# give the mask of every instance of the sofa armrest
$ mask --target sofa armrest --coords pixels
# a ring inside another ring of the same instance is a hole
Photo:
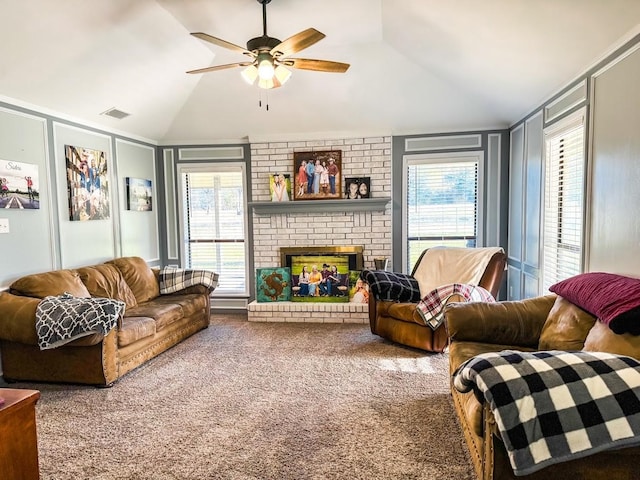
[[[36,310],[41,299],[31,297],[15,295],[7,292],[2,292],[0,295],[0,339],[12,342],[31,345],[38,345],[38,340],[35,326],[36,320]]]
[[[465,341],[528,347],[537,347],[542,328],[555,301],[556,295],[549,295],[518,301],[511,301],[492,303],[475,302],[465,303],[453,303],[446,306],[445,311],[445,320],[451,341]]]

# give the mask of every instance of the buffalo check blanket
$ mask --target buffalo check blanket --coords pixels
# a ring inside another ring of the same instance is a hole
[[[106,334],[115,327],[125,308],[125,303],[121,301],[105,298],[88,297],[88,298],[75,297],[68,293],[58,296],[47,296],[38,303],[36,310],[36,327],[39,349],[44,350],[59,347],[73,340],[95,333]]]
[[[453,295],[461,296],[465,302],[475,301],[490,302],[495,302],[494,297],[486,289],[474,285],[454,283],[442,286],[433,290],[423,297],[421,301],[417,304],[416,308],[425,324],[435,330],[444,322],[444,308],[447,304]]]
[[[549,465],[590,455],[605,450],[640,444],[640,362],[630,357],[598,352],[541,351],[537,352],[503,351],[478,355],[465,362],[453,375],[453,385],[458,391],[465,392],[473,390],[490,405],[516,475],[527,475]]]
[[[188,269],[183,269],[175,267],[165,267],[159,271],[159,285],[161,294],[169,294],[177,292],[191,286],[202,285],[209,288],[210,292],[216,288],[218,281],[218,274],[208,270]]]

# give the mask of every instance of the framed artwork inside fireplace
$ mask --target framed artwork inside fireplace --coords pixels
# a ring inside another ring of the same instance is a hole
[[[345,198],[349,199],[353,199],[370,198],[370,177],[345,177]]]
[[[291,298],[291,275],[289,267],[275,267],[271,268],[260,268],[256,269],[256,298],[257,302],[268,302],[289,301]]]
[[[349,257],[345,255],[302,254],[291,256],[291,276],[292,294],[291,301],[304,302],[348,302],[349,274]]]
[[[342,198],[342,152],[338,149],[328,151],[294,152],[294,177],[293,200],[317,200],[338,199]]]

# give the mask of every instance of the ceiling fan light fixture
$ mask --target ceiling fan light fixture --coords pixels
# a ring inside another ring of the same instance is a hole
[[[251,65],[250,65],[241,72],[241,74],[243,78],[248,84],[253,85],[255,81],[258,77],[258,68],[253,64]]]
[[[270,79],[264,79],[258,78],[258,87],[264,89],[271,89],[276,88],[281,86],[281,83],[275,76]]]
[[[280,83],[282,85],[286,83],[291,76],[292,72],[285,67],[281,65],[278,65],[275,69],[274,73],[276,78]]]
[[[260,79],[265,80],[271,80],[274,76],[275,69],[272,57],[268,54],[259,54],[257,59],[257,63],[258,75]]]

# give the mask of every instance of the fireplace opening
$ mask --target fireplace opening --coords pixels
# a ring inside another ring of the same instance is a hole
[[[303,301],[342,302],[349,301],[349,289],[355,284],[355,280],[363,268],[363,246],[310,246],[308,247],[293,247],[280,249],[282,266],[290,268],[292,288],[292,301]],[[331,276],[331,282],[325,282],[321,285],[314,286],[312,280],[310,285],[300,284],[300,277],[303,267],[307,267],[308,274],[312,277],[314,266],[318,273],[326,269],[334,272]]]

